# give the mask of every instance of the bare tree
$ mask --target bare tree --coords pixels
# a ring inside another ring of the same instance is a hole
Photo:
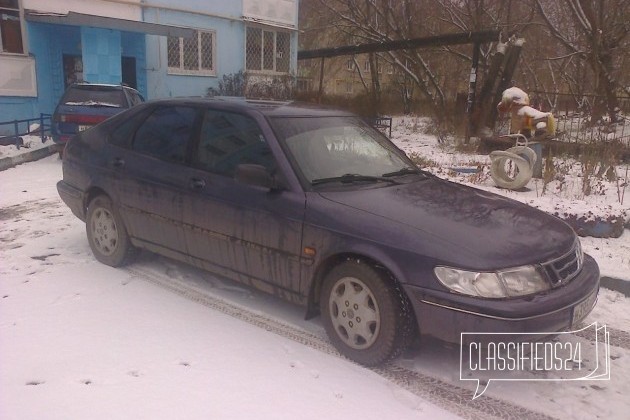
[[[552,2],[536,0],[536,6],[551,35],[556,39],[565,51],[556,59],[572,64],[579,69],[580,59],[585,60],[592,72],[593,90],[597,94],[591,117],[593,123],[607,113],[612,123],[617,121],[619,112],[617,96],[623,89],[629,95],[627,69],[622,66],[623,61],[630,50],[630,3],[626,0],[565,0],[561,2]],[[579,75],[578,70],[569,75],[574,78]],[[580,84],[580,79],[574,80],[574,84]]]
[[[382,42],[413,38],[430,33],[426,28],[426,14],[430,8],[424,6],[432,2],[425,0],[318,0],[321,7],[320,13],[326,13],[330,18],[330,25],[338,32],[344,34],[355,43]],[[373,54],[368,58],[371,76],[370,92],[374,101],[379,101],[381,91],[379,76],[379,60],[383,60],[396,67],[400,73],[404,74],[432,104],[437,116],[445,116],[446,101],[441,82],[429,59],[417,50],[384,53],[381,57]]]

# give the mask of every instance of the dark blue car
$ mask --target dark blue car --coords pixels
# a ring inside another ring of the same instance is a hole
[[[51,131],[53,139],[56,143],[64,144],[73,136],[82,131],[86,130],[110,117],[144,101],[142,95],[135,89],[122,85],[77,83],[68,87],[58,104],[53,114]]]
[[[174,99],[141,104],[69,140],[58,193],[77,217],[86,222],[88,241],[97,260],[114,267],[129,263],[139,248],[150,250],[252,286],[305,306],[308,318],[320,314],[331,341],[347,357],[370,366],[398,355],[418,333],[458,343],[461,332],[557,332],[576,326],[594,306],[599,288],[599,271],[595,260],[583,253],[577,235],[563,221],[517,201],[440,179],[420,170],[384,136],[350,113],[306,106],[256,102],[201,99]]]

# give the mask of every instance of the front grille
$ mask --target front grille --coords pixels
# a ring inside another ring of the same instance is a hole
[[[542,264],[543,268],[547,274],[550,281],[553,287],[557,287],[570,281],[579,273],[582,268],[583,262],[583,254],[579,240],[577,239],[572,248],[568,253],[558,258]]]

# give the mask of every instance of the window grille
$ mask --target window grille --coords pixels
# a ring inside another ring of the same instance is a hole
[[[168,67],[169,73],[174,74],[199,74],[216,75],[215,56],[215,36],[214,32],[200,31],[195,31],[193,36],[189,38],[168,37],[167,45]]]
[[[290,33],[270,30],[253,27],[247,27],[246,34],[246,69],[252,71],[287,73],[290,71],[290,62],[291,50]]]

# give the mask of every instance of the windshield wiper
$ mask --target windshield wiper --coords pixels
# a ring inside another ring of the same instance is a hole
[[[326,183],[338,182],[345,183],[351,183],[359,181],[364,181],[373,182],[382,181],[390,183],[399,184],[399,182],[393,179],[380,176],[375,176],[355,174],[344,174],[344,175],[335,177],[323,178],[315,179],[311,181],[311,185],[318,185]]]
[[[420,169],[412,167],[405,167],[401,169],[393,172],[386,173],[381,176],[386,177],[391,177],[404,175],[411,174],[419,174],[423,173]]]

